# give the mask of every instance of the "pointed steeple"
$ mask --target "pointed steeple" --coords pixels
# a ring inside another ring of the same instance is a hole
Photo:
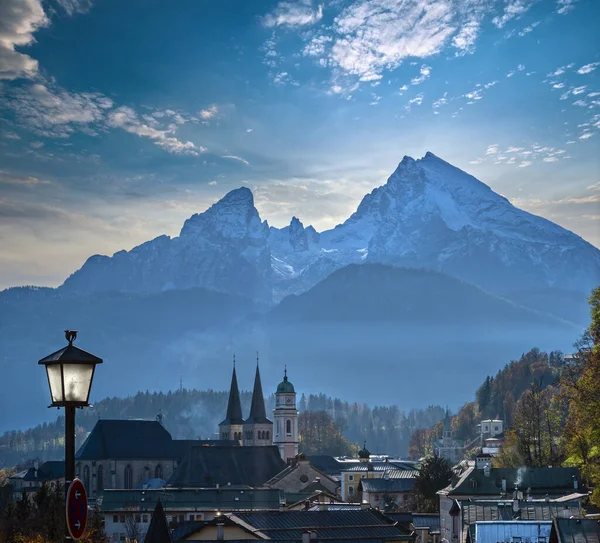
[[[143,543],[168,543],[172,542],[172,539],[165,513],[160,500],[158,500],[152,516],[148,530]]]
[[[237,380],[235,365],[235,356],[234,354],[233,363],[233,370],[226,416],[226,418],[219,425],[228,425],[243,424],[244,422],[242,415],[240,396]]]
[[[258,352],[257,354],[257,362],[255,378],[252,399],[249,418],[246,420],[246,424],[249,424],[272,423],[266,416],[266,412],[258,362]]]

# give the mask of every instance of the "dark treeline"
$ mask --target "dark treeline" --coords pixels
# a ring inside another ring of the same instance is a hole
[[[96,403],[93,408],[77,410],[77,446],[79,446],[99,419],[155,419],[159,414],[164,425],[175,439],[216,438],[218,423],[223,419],[227,403],[228,393],[223,391],[187,389],[183,388],[177,391],[163,392],[141,392],[126,398],[107,398]],[[365,404],[348,402],[322,394],[301,396],[298,403],[300,412],[327,412],[346,439],[354,443],[368,442],[372,451],[402,456],[406,456],[410,437],[415,429],[430,427],[443,418],[444,412],[440,406],[431,406],[424,410],[415,410],[405,413],[396,406],[378,406],[372,408]],[[9,431],[0,436],[0,468],[23,464],[32,459],[46,460],[62,458],[63,452],[64,418],[60,415],[55,422],[41,424],[28,430]],[[243,412],[249,412],[251,392],[242,391],[241,396]],[[268,412],[274,407],[275,399],[273,394],[266,399]]]

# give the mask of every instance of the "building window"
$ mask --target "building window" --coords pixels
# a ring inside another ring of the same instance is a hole
[[[148,523],[148,515],[146,514],[144,514],[142,518],[143,523]]]
[[[130,465],[125,466],[124,475],[124,488],[127,489],[132,489],[133,487],[133,471]]]
[[[119,516],[119,522],[121,523],[125,523],[125,515],[123,514]]]
[[[115,523],[115,524],[119,522],[118,515],[113,515],[113,523]]]
[[[155,468],[155,475],[154,473],[155,478],[163,479],[163,469],[161,464],[157,464]]]
[[[292,420],[288,419],[286,421],[286,433],[287,435],[291,435],[292,433],[292,428],[291,421]]]
[[[349,496],[353,496],[354,494],[354,486],[350,485],[348,488],[348,492]]]
[[[270,432],[268,431],[266,431],[266,434],[265,439],[269,440],[270,438]]]
[[[97,480],[96,478],[97,486],[97,490],[101,492],[104,488],[103,481],[103,466],[99,465],[97,469]]]
[[[355,475],[352,474],[348,475],[348,479],[349,481],[353,481],[354,480],[354,476]]]
[[[90,470],[88,465],[85,465],[83,471],[83,483],[87,493],[91,491],[90,486]]]
[[[134,518],[136,523],[141,523],[141,515],[139,514],[135,514]]]

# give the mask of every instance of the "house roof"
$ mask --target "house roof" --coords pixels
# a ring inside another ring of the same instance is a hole
[[[37,470],[33,466],[10,477],[10,479],[20,479],[24,481],[49,481],[63,478],[65,474],[65,465],[64,461],[47,461],[42,463]]]
[[[260,486],[284,469],[287,464],[282,460],[277,446],[233,447],[207,447],[194,445],[189,448],[179,467],[168,482],[169,486],[178,487],[208,487],[216,485],[237,485]]]
[[[415,479],[401,478],[392,478],[388,479],[384,478],[366,479],[362,478],[359,484],[359,487],[362,491],[370,493],[374,492],[383,493],[388,492],[393,493],[410,492],[414,487]]]
[[[490,521],[510,521],[514,520],[531,521],[550,521],[554,518],[562,516],[568,511],[568,516],[580,517],[580,511],[579,504],[577,501],[560,503],[552,502],[529,502],[523,501],[519,502],[519,512],[513,511],[513,500],[489,502],[481,502],[461,501],[457,503],[462,513],[462,520],[463,524],[474,524],[475,522]]]
[[[291,475],[298,470],[301,464],[301,461],[296,461],[294,464],[290,465],[283,470],[264,484],[271,486],[276,484],[287,477]],[[337,485],[338,483],[335,479],[324,473],[318,469],[309,462],[310,468],[316,472],[319,476],[328,480],[333,484]],[[304,491],[311,485],[315,482],[308,484],[303,490]],[[323,487],[326,491],[330,491],[327,488]],[[317,490],[322,488],[318,487]]]
[[[312,455],[307,457],[312,466],[329,475],[338,475],[343,471],[367,471],[367,462],[361,462],[357,459],[341,459],[327,455]],[[376,471],[386,469],[392,469],[409,471],[418,473],[418,463],[410,461],[388,460],[387,462],[383,461],[374,461],[370,463]]]
[[[242,412],[239,389],[238,386],[235,365],[235,357],[234,359],[234,366],[232,374],[226,417],[219,425],[232,425],[236,424],[240,425],[244,423]]]
[[[537,543],[542,538],[549,539],[552,523],[549,521],[488,521],[484,522],[477,522],[470,534],[471,538],[471,543],[493,543],[514,541],[518,537],[522,543]],[[472,535],[474,531],[474,538]]]
[[[248,419],[246,419],[245,424],[272,424],[272,421],[269,420],[266,415],[266,411],[261,382],[259,368],[257,364],[254,385],[252,397],[250,413]]]
[[[167,520],[162,506],[160,501],[157,501],[146,536],[145,535],[144,543],[167,543],[172,542],[171,534],[169,529]]]
[[[102,495],[101,507],[104,512],[118,511],[133,507],[141,511],[151,511],[159,500],[167,510],[186,509],[201,509],[227,511],[259,509],[263,510],[278,509],[283,499],[283,491],[276,489],[256,489],[245,487],[226,486],[221,488],[191,488],[183,489],[175,488],[123,490],[110,489],[104,491]]]
[[[483,470],[472,467],[464,472],[456,483],[439,492],[450,496],[461,495],[502,495],[502,480],[506,479],[507,492],[512,493],[516,486],[525,493],[530,488],[533,495],[547,494],[552,495],[572,492],[574,488],[574,480],[579,479],[579,474],[577,468],[491,468],[490,475],[486,477]]]
[[[417,477],[420,471],[416,470],[398,469],[394,464],[382,462],[380,463],[364,463],[361,465],[355,465],[343,470],[349,472],[366,472],[368,471],[385,472],[389,478],[402,479],[413,479]]]
[[[552,535],[556,536],[558,543],[600,543],[600,521],[595,519],[585,519],[555,518],[553,524],[552,531]],[[554,536],[550,539],[554,541]]]
[[[414,539],[412,533],[396,524],[393,520],[372,509],[360,509],[347,509],[320,511],[277,511],[246,513],[236,513],[229,515],[232,520],[250,528],[254,533],[263,535],[273,540],[301,540],[303,531],[309,529],[316,532],[316,536],[319,541],[336,539],[345,541],[383,538],[387,541],[405,541]]]
[[[439,530],[440,526],[440,519],[439,514],[413,513],[412,518],[412,523],[415,528],[428,528],[431,530]]]

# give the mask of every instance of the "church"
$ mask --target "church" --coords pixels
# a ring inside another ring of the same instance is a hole
[[[298,454],[298,411],[296,405],[296,394],[293,384],[288,380],[286,368],[282,380],[276,388],[276,404],[273,413],[274,422],[267,418],[258,363],[257,364],[249,416],[247,420],[243,418],[234,360],[234,364],[228,402],[226,417],[219,425],[219,433],[222,440],[235,440],[242,446],[277,446],[282,459],[289,464]]]

